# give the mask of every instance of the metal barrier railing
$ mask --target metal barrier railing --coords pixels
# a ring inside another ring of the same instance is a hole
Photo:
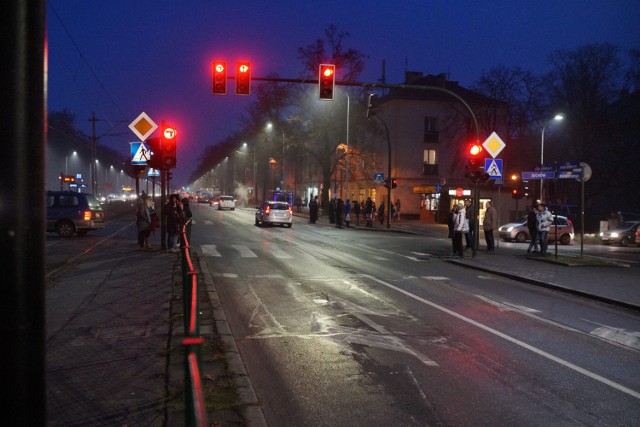
[[[207,427],[207,412],[204,402],[201,363],[201,347],[204,339],[200,336],[200,325],[198,301],[198,275],[194,268],[189,251],[189,243],[191,228],[191,219],[183,225],[181,232],[181,242],[183,298],[184,328],[185,337],[182,342],[185,349],[185,408],[186,426]]]

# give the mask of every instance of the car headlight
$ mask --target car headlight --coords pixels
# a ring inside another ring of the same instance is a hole
[[[612,234],[611,232],[611,237],[614,238],[620,237],[619,236],[619,234],[615,232],[613,232]]]
[[[508,227],[507,230],[507,232],[511,232],[512,231],[514,227]]]
[[[602,237],[604,237],[604,232],[600,232],[599,236]]]

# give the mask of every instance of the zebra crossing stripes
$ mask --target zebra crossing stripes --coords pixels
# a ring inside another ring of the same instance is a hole
[[[217,245],[201,245],[201,249],[204,256],[219,257],[221,257],[221,254],[217,251],[216,246]]]
[[[256,258],[257,256],[253,251],[246,246],[244,245],[231,245],[232,247],[238,251],[241,257],[246,258]]]

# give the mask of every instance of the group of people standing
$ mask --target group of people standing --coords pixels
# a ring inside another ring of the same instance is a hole
[[[548,234],[553,222],[553,215],[548,209],[545,203],[542,202],[532,205],[527,217],[527,225],[531,240],[526,253],[538,253],[538,244],[540,248],[539,253],[542,255],[546,255],[548,247]]]
[[[377,208],[375,202],[369,197],[359,203],[357,199],[352,202],[349,198],[345,201],[336,196],[330,200],[328,210],[330,224],[336,224],[336,228],[343,228],[343,224],[350,228],[351,221],[351,213],[355,214],[355,225],[360,227],[360,219],[362,214],[365,223],[365,227],[373,227],[373,223],[375,216],[383,225],[385,216],[385,209],[384,200]],[[318,196],[314,196],[309,204],[310,223],[315,223],[318,218],[318,213],[319,207],[318,200]],[[392,213],[394,222],[399,220],[401,203],[398,198],[394,204],[392,204]]]
[[[182,227],[192,216],[188,198],[184,197],[181,201],[178,194],[171,194],[164,208],[163,213],[165,215],[167,239],[167,249],[173,252],[177,252],[180,250],[179,235]],[[151,249],[149,242],[150,235],[157,227],[157,216],[152,198],[143,191],[141,196],[138,201],[136,215],[136,223],[138,230],[138,244],[141,249]]]
[[[471,200],[467,199],[462,203],[458,203],[453,206],[448,218],[449,236],[452,240],[452,256],[463,259],[465,250],[472,250],[475,244],[473,224],[470,223],[469,219],[474,217],[471,211]],[[486,205],[485,213],[482,225],[488,252],[495,252],[495,239],[494,232],[498,227],[498,214],[491,201],[486,201]]]

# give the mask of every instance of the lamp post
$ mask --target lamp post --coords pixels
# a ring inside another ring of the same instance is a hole
[[[560,121],[564,119],[564,114],[556,114],[554,117],[546,122],[542,130],[541,137],[541,161],[540,159],[541,168],[544,163],[544,137],[547,126],[551,123],[555,121]],[[541,178],[540,183],[540,200],[543,201],[544,192],[543,191],[543,187],[544,179]]]
[[[345,183],[346,199],[349,199],[349,167],[348,169],[349,164],[348,160],[349,150],[349,133],[350,111],[350,100],[349,93],[345,92],[347,99],[347,112],[346,135],[346,140],[345,163]]]
[[[68,163],[69,155],[65,156],[65,175],[68,175]],[[73,156],[77,155],[77,152],[75,151],[74,150],[71,154],[71,156]]]

